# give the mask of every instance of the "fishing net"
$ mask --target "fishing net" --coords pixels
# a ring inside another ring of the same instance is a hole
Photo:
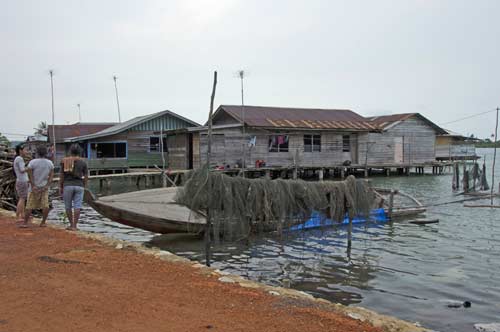
[[[264,178],[256,179],[249,179],[241,177],[232,177],[220,172],[210,172],[206,167],[190,173],[183,188],[179,190],[175,200],[179,203],[185,205],[194,211],[203,212],[210,210],[213,227],[213,236],[218,237],[220,233],[225,237],[231,238],[248,236],[252,232],[280,230],[309,219],[313,212],[320,212],[323,220],[329,218],[335,221],[342,221],[347,213],[350,217],[359,216],[368,217],[371,208],[377,205],[375,194],[366,180],[359,180],[350,175],[345,181],[308,182],[301,180],[268,179]]]

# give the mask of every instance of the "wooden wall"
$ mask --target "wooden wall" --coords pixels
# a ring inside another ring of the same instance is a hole
[[[256,160],[264,160],[267,166],[293,166],[296,159],[299,166],[326,166],[340,165],[346,160],[350,160],[355,163],[358,155],[357,150],[357,133],[347,133],[328,131],[272,131],[253,129],[247,129],[246,137],[256,136],[256,146],[249,149],[247,143],[243,138],[242,128],[228,128],[224,129],[215,130],[212,139],[212,166],[217,165],[229,165],[233,167],[243,159],[244,145],[246,148],[246,158],[248,167],[253,167]],[[289,135],[289,147],[288,152],[269,152],[269,135]],[[321,135],[321,152],[304,152],[304,134],[309,134]],[[200,142],[199,157],[202,163],[206,162],[207,144],[207,136],[205,131],[200,134]],[[351,152],[342,152],[342,134],[350,135]]]
[[[200,153],[200,134],[197,132],[192,134],[193,136],[192,135],[193,147],[192,145],[193,153],[193,168],[196,169],[200,167],[201,166]]]
[[[167,136],[168,155],[168,167],[172,169],[188,169],[189,144],[188,136],[187,132],[182,134],[178,134],[172,135]]]
[[[436,131],[425,122],[418,118],[412,117],[381,133],[364,133],[359,135],[359,141],[358,146],[359,150],[358,157],[360,164],[364,164],[366,159],[368,164],[391,164],[398,163],[396,149],[399,141],[402,145],[402,160],[402,164],[431,162],[435,161],[435,149]]]

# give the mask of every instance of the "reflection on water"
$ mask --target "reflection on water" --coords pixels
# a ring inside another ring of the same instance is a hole
[[[440,218],[440,223],[422,226],[399,222],[384,224],[359,225],[354,227],[352,251],[348,252],[346,246],[346,227],[304,231],[278,236],[272,234],[256,237],[242,243],[220,243],[213,246],[214,267],[252,279],[274,285],[280,285],[290,282],[291,287],[340,303],[362,306],[411,321],[418,321],[425,326],[441,331],[471,331],[473,323],[498,321],[500,314],[500,211],[493,209],[464,208],[461,203],[428,208],[427,218]],[[104,233],[117,238],[141,242],[175,252],[179,255],[202,261],[204,256],[202,239],[196,236],[180,235],[158,235],[114,223],[100,217],[90,208],[86,207],[81,228],[88,231]],[[417,197],[425,204],[432,204],[459,199],[451,193],[451,176],[378,177],[373,180],[376,186],[398,188]],[[450,309],[442,302],[448,299],[472,301],[472,308]],[[126,190],[128,186],[122,185],[119,190]]]

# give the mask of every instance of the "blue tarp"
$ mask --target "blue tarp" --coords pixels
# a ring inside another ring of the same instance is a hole
[[[319,212],[313,212],[310,219],[303,223],[298,225],[292,226],[290,229],[291,231],[308,229],[321,227],[325,226],[340,225],[344,225],[349,224],[349,219],[347,214],[342,222],[333,221],[327,218]],[[373,222],[385,222],[389,221],[383,208],[378,209],[373,209],[370,214],[368,221]],[[358,224],[367,222],[367,219],[363,217],[355,217],[353,220],[353,224]]]

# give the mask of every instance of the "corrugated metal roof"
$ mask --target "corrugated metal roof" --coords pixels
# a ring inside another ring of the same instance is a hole
[[[382,126],[387,124],[391,124],[398,121],[403,121],[412,117],[418,114],[419,113],[403,113],[399,114],[384,115],[380,116],[368,117],[366,118],[371,122]]]
[[[183,123],[189,126],[200,126],[198,123],[183,117],[173,112],[167,110],[165,111],[159,112],[148,115],[137,117],[122,123],[117,124],[113,126],[92,134],[68,138],[66,141],[78,141],[98,138],[117,134],[127,130],[142,130],[146,131],[153,130],[158,130],[162,129],[162,125],[165,125],[164,130],[180,128],[183,124]],[[163,116],[168,115],[168,118]],[[174,127],[167,127],[171,125]]]
[[[404,121],[413,117],[416,117],[422,120],[428,124],[436,130],[437,134],[446,134],[446,130],[440,127],[421,114],[419,113],[402,113],[398,114],[385,115],[381,116],[367,117],[366,119],[379,128],[385,130],[398,123]]]
[[[56,143],[62,143],[66,139],[72,137],[92,134],[101,131],[113,126],[117,123],[74,123],[76,124],[64,125],[55,125],[54,127],[55,131]],[[54,126],[49,125],[47,130],[48,132],[49,141],[53,143],[52,136],[53,132],[52,127]]]
[[[225,112],[240,122],[243,122],[243,117],[246,125],[252,127],[263,127],[309,129],[328,129],[351,130],[359,130],[364,131],[377,130],[377,127],[358,114],[350,110],[344,109],[324,109],[302,108],[269,107],[265,106],[249,106],[221,105],[217,110],[213,118],[216,118],[218,112]],[[214,122],[214,125],[218,124]]]

